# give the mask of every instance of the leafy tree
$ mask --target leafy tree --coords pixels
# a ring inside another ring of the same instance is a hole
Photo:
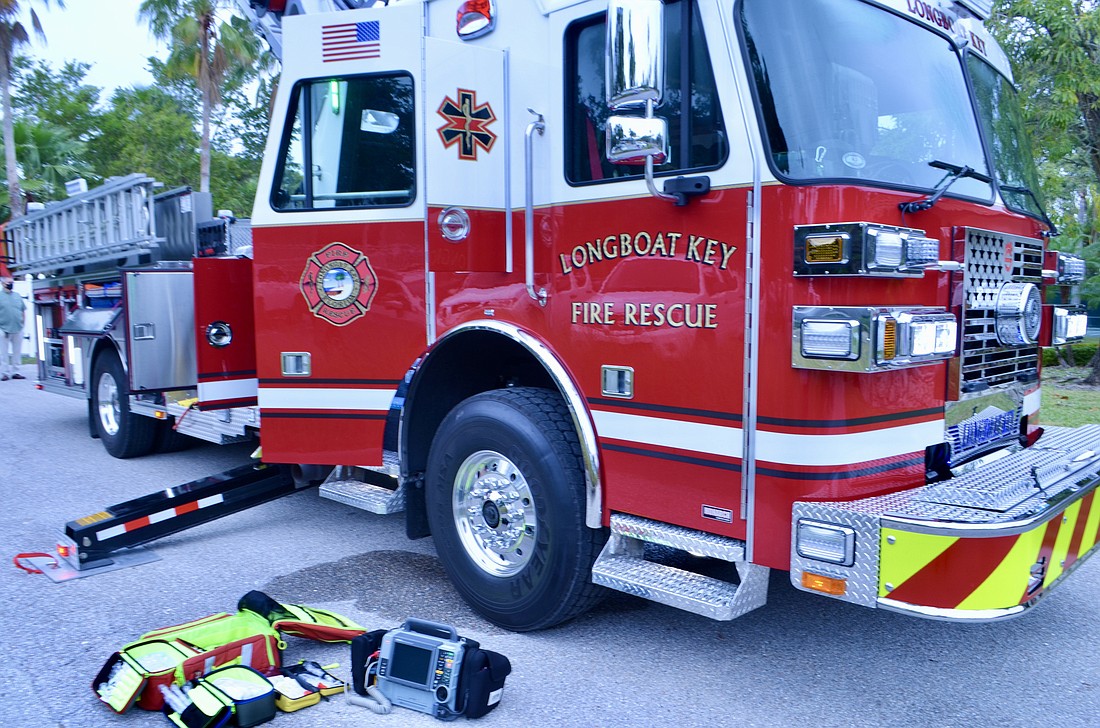
[[[100,133],[88,142],[89,158],[98,174],[103,177],[118,176],[139,172],[150,175],[170,187],[193,184],[198,175],[198,161],[193,153],[199,146],[199,136],[194,128],[195,118],[178,98],[156,84],[152,87],[120,89],[112,96],[109,107],[99,119]]]
[[[65,129],[72,138],[85,142],[98,132],[98,124],[101,89],[84,81],[91,66],[87,63],[69,60],[56,72],[47,62],[18,57],[15,63],[13,79],[14,84],[13,110],[16,117],[54,125]]]
[[[233,7],[225,0],[143,0],[138,16],[149,24],[154,35],[170,43],[170,53],[166,66],[170,76],[178,78],[187,77],[194,79],[202,99],[200,163],[200,191],[210,191],[211,137],[211,122],[215,108],[221,104],[225,84],[239,81],[261,57],[260,43],[244,19],[235,15],[226,20],[219,19],[218,12]]]
[[[998,0],[990,26],[1011,60],[1037,156],[1044,196],[1050,201],[1051,213],[1063,231],[1058,248],[1078,251],[1093,264],[1089,267],[1095,271],[1100,260],[1100,246],[1090,245],[1100,239],[1100,5],[1094,0]],[[1092,276],[1081,289],[1084,299],[1093,303],[1100,302],[1100,276]],[[1088,383],[1100,385],[1100,355],[1094,359]]]
[[[1098,190],[1100,186],[1100,8],[1094,0],[998,0],[991,27],[1012,61],[1032,137],[1035,142],[1044,191],[1066,236],[1087,244],[1096,240],[1100,234],[1096,212]]]
[[[9,192],[11,213],[17,216],[23,214],[25,208],[21,192],[16,156],[16,148],[11,93],[11,77],[14,54],[19,46],[29,43],[30,36],[23,22],[24,9],[29,7],[31,27],[44,42],[45,37],[41,23],[29,0],[0,0],[0,110],[3,114],[3,141],[5,149],[5,162]],[[56,0],[57,7],[64,7],[64,0]],[[51,0],[42,0],[44,6],[48,7]]]

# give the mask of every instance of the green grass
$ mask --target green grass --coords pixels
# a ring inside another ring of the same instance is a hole
[[[1100,389],[1066,388],[1055,386],[1044,386],[1040,414],[1040,424],[1073,427],[1086,424],[1100,423]]]
[[[1085,424],[1100,423],[1100,387],[1092,387],[1083,384],[1083,379],[1092,371],[1087,367],[1068,367],[1055,366],[1043,368],[1043,383],[1040,419],[1041,424],[1073,427]]]

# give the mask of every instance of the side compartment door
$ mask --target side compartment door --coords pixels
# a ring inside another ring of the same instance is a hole
[[[509,201],[507,195],[507,142],[504,136],[507,126],[504,84],[506,57],[504,51],[431,38],[425,40],[425,126],[428,252],[430,269],[439,272],[511,272],[512,260],[507,225]]]
[[[192,270],[186,264],[164,263],[149,268],[125,270],[123,287],[128,323],[127,339],[130,387],[132,393],[185,389],[194,386],[196,379],[193,329],[194,323]]]
[[[252,260],[245,258],[199,258],[194,260],[195,340],[198,385],[199,409],[206,410],[255,405],[257,394],[255,331],[253,305]]]

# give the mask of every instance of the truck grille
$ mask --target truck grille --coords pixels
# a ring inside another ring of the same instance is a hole
[[[960,386],[963,393],[1011,383],[1037,373],[1040,348],[1036,345],[1019,347],[1002,345],[996,335],[996,302],[999,289],[1006,282],[1042,283],[1043,242],[1039,240],[966,227],[960,236],[965,245],[962,356]]]

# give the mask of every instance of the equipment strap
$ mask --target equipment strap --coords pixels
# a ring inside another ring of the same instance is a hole
[[[58,568],[58,564],[55,558],[51,554],[43,552],[24,552],[16,555],[13,559],[13,564],[18,568],[32,574],[43,574],[42,570],[29,561],[29,559],[36,558],[46,558],[51,560],[50,568]]]

